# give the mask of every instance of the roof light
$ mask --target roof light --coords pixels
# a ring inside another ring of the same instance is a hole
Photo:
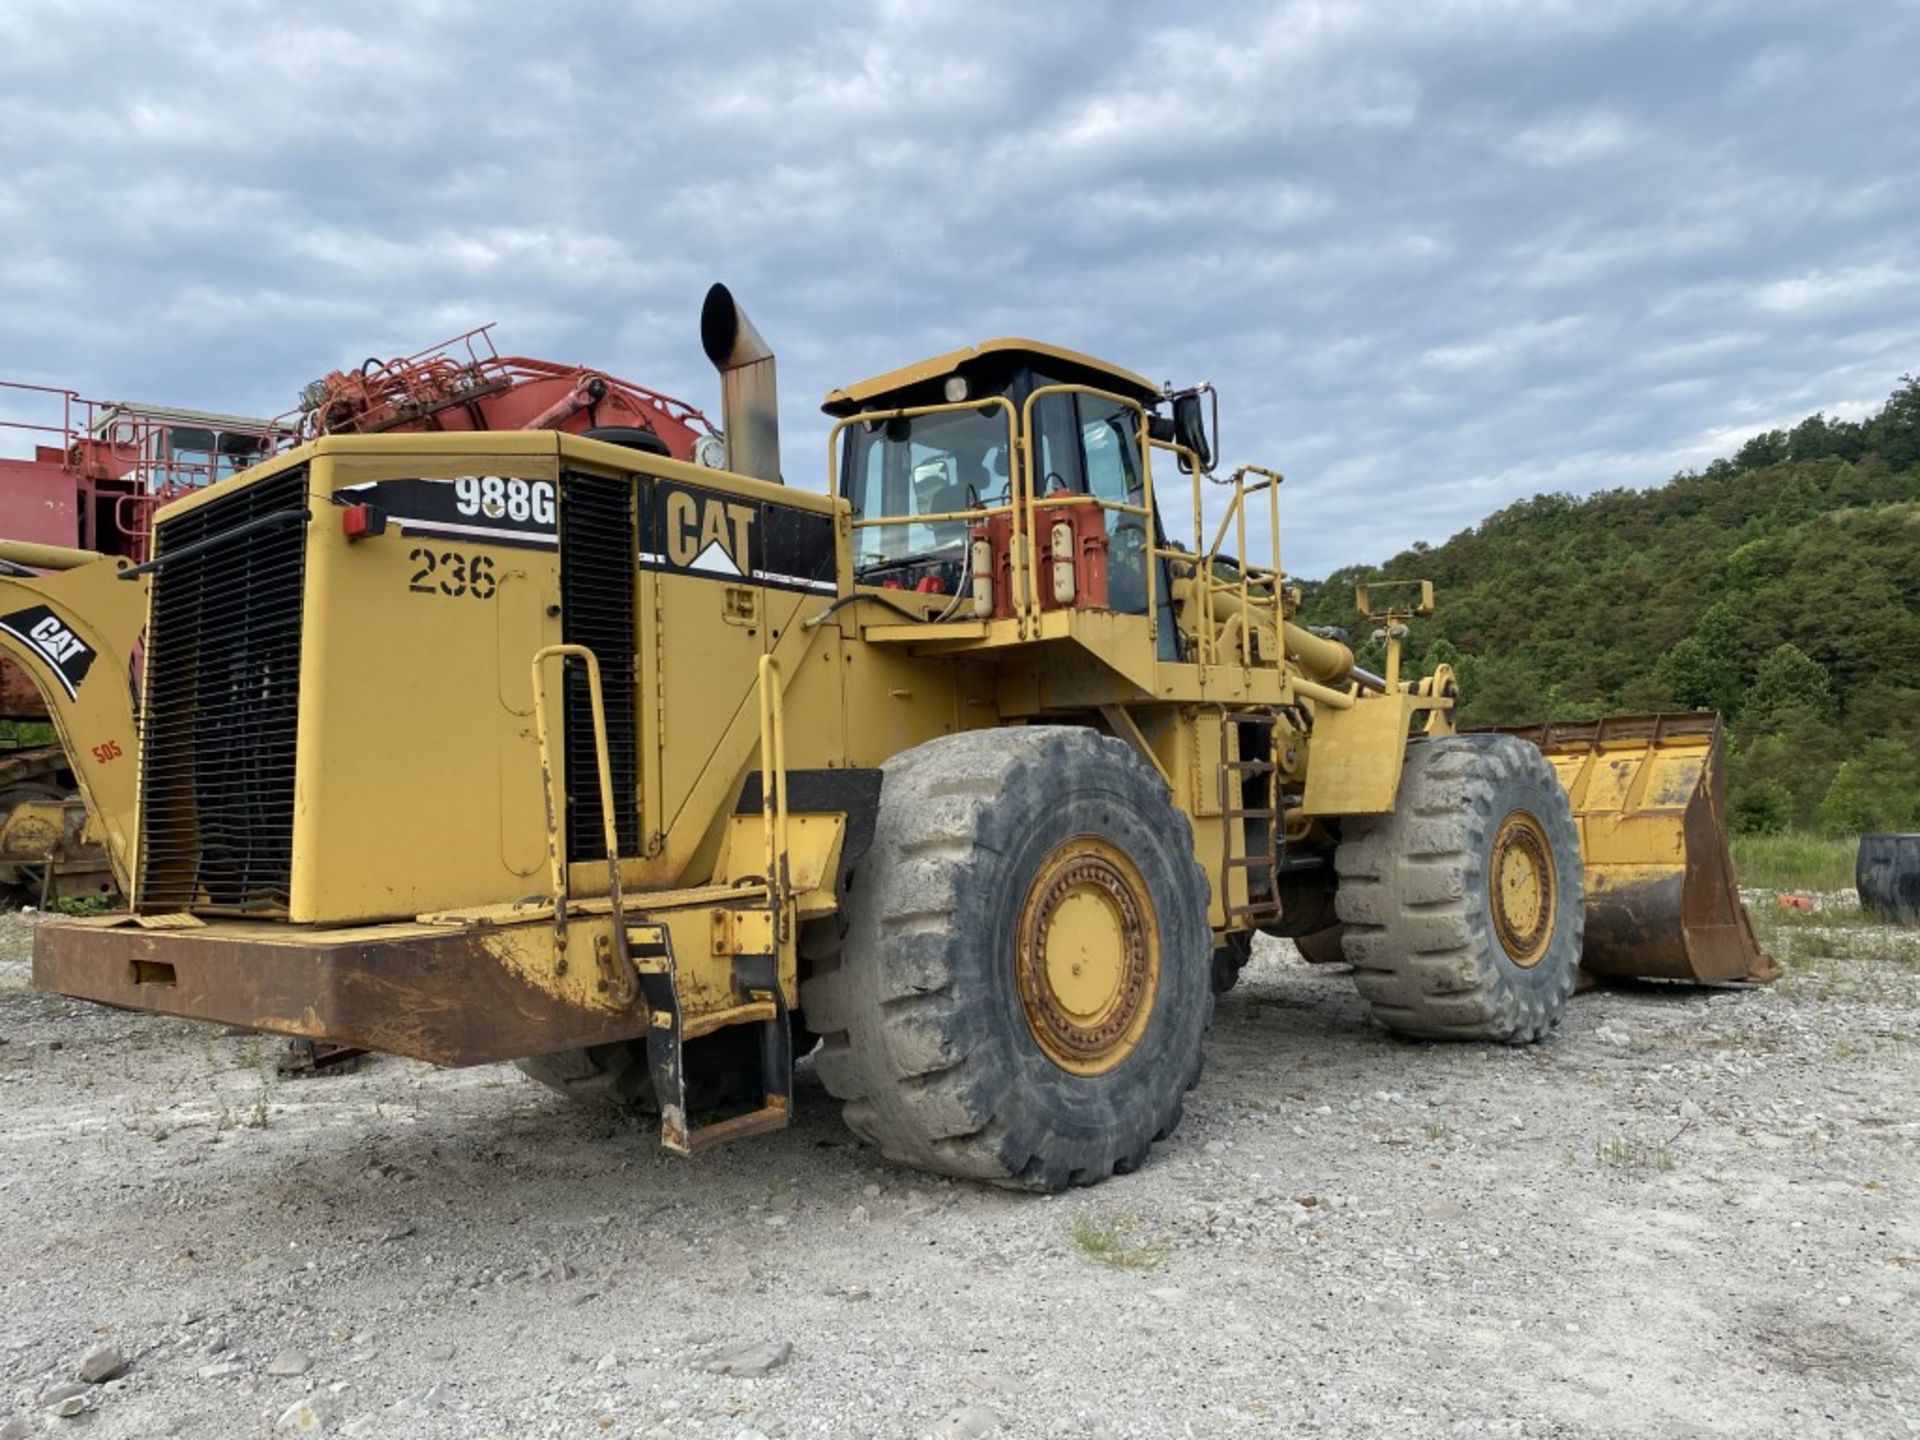
[[[969,398],[969,386],[966,377],[959,375],[953,375],[946,378],[943,388],[944,398],[951,403],[960,403]]]

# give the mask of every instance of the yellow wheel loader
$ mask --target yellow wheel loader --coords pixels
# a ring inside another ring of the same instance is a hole
[[[159,514],[153,560],[88,582],[146,599],[143,665],[121,672],[133,636],[97,634],[101,658],[67,696],[69,746],[119,743],[139,782],[131,798],[116,759],[91,778],[132,897],[127,913],[40,927],[35,983],[61,993],[458,1065],[513,1060],[558,1091],[657,1112],[664,1144],[683,1153],[787,1123],[795,1056],[808,1052],[855,1133],[902,1163],[1007,1185],[1051,1190],[1133,1168],[1178,1123],[1215,1003],[1260,929],[1339,949],[1378,1020],[1404,1035],[1528,1043],[1552,1030],[1586,962],[1605,973],[1760,978],[1719,831],[1716,733],[1687,721],[1555,735],[1455,734],[1453,677],[1400,674],[1406,628],[1433,609],[1430,584],[1355,597],[1386,642],[1384,675],[1362,672],[1346,645],[1296,625],[1278,551],[1280,475],[1250,467],[1216,480],[1217,408],[1208,386],[1172,391],[1084,354],[1025,340],[993,340],[835,391],[824,494],[782,484],[772,354],[721,286],[702,311],[702,341],[724,382],[725,469],[556,432],[326,437],[172,505]],[[70,618],[50,577],[45,604],[84,638],[93,599],[75,593]],[[1696,944],[1690,898],[1724,922]],[[1263,564],[1248,558],[1249,527],[1269,537]]]

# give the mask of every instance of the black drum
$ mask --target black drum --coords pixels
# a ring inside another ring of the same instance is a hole
[[[1862,835],[1856,858],[1856,885],[1863,910],[1884,922],[1911,927],[1920,926],[1920,833]]]

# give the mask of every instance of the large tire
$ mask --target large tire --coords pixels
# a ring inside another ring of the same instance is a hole
[[[1346,819],[1336,857],[1343,953],[1374,1016],[1390,1030],[1413,1037],[1527,1043],[1542,1039],[1557,1023],[1576,984],[1583,938],[1584,905],[1579,844],[1569,805],[1551,766],[1538,749],[1512,736],[1478,734],[1418,740],[1410,745],[1395,808],[1389,815]]]
[[[1871,917],[1889,925],[1920,926],[1920,833],[1861,835],[1856,854],[1856,888],[1861,908]]]
[[[1156,775],[1122,742],[1077,727],[1023,727],[942,737],[887,762],[873,843],[851,879],[840,945],[815,949],[800,991],[807,1023],[823,1037],[815,1067],[855,1133],[901,1164],[1017,1188],[1054,1191],[1133,1169],[1180,1121],[1184,1094],[1198,1078],[1212,1005],[1207,881],[1194,857],[1190,828]]]
[[[1236,986],[1242,972],[1251,959],[1254,932],[1248,931],[1229,932],[1215,948],[1212,955],[1210,979],[1213,992],[1216,996],[1228,993]]]
[[[1303,960],[1310,964],[1319,965],[1344,963],[1346,958],[1343,945],[1344,927],[1338,924],[1306,934],[1291,937]]]
[[[644,1039],[614,1043],[520,1059],[514,1064],[525,1075],[558,1094],[583,1105],[652,1114],[658,1113]]]

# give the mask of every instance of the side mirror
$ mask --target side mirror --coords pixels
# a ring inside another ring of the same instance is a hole
[[[1214,457],[1200,390],[1179,393],[1173,400],[1173,423],[1178,443],[1193,453],[1202,472],[1211,472],[1214,467]]]

